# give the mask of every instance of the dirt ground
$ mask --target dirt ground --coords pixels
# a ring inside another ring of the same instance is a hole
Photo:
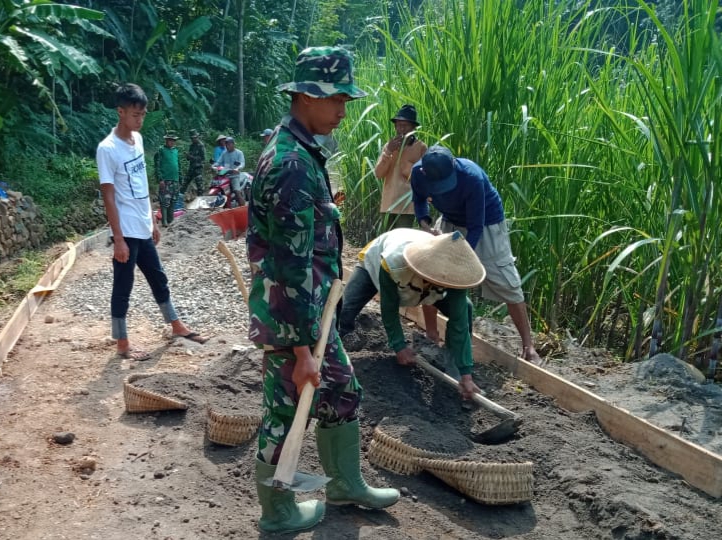
[[[43,304],[3,368],[0,384],[0,539],[181,539],[260,538],[256,523],[260,515],[253,474],[256,438],[233,448],[213,444],[206,438],[207,405],[231,414],[259,414],[260,354],[246,339],[247,314],[225,259],[215,249],[220,233],[199,211],[186,215],[166,230],[159,249],[170,278],[174,300],[184,321],[213,337],[204,346],[168,336],[142,277],[136,282],[129,321],[132,340],[154,352],[151,359],[140,363],[117,358],[109,336],[110,247],[82,255],[57,292]],[[511,440],[496,446],[475,445],[469,436],[495,424],[496,418],[460,400],[456,392],[417,368],[400,367],[386,345],[376,306],[371,303],[359,319],[359,330],[348,349],[365,392],[361,414],[364,476],[371,485],[405,488],[401,500],[385,512],[330,506],[322,523],[312,530],[285,536],[303,539],[462,539],[510,538],[539,539],[718,539],[722,523],[719,503],[604,435],[592,413],[570,413],[557,407],[554,402],[494,367],[477,366],[473,376],[487,396],[524,417],[520,432]],[[549,368],[601,394],[615,390],[613,400],[656,422],[719,452],[721,401],[715,387],[703,389],[688,372],[672,369],[674,362],[627,366],[615,363],[607,354],[570,345],[551,361]],[[366,457],[375,425],[419,448],[453,454],[461,459],[507,463],[534,462],[534,494],[531,502],[505,507],[478,504],[431,475],[401,476],[371,465]],[[123,379],[137,373],[152,375],[135,384],[184,401],[189,410],[134,414],[125,413]],[[485,338],[515,353],[518,345],[507,325],[479,320],[476,330]],[[308,430],[299,469],[320,473],[313,432]],[[52,439],[57,432],[74,432],[74,442],[63,446]],[[245,268],[244,241],[228,243]],[[409,326],[409,338],[423,339]],[[298,497],[323,497],[322,491]]]

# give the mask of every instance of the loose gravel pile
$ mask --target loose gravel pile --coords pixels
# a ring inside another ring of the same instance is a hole
[[[208,220],[209,210],[189,210],[167,228],[161,229],[161,239],[158,250],[168,276],[172,300],[182,320],[194,330],[206,334],[228,334],[246,338],[248,326],[248,312],[242,296],[239,291],[227,259],[217,250],[218,241],[222,239],[220,228]],[[110,318],[110,295],[112,283],[112,244],[105,249],[108,255],[108,265],[97,272],[83,278],[83,287],[75,287],[65,292],[59,305],[77,314],[104,320]],[[131,298],[128,322],[130,328],[142,320],[145,325],[161,330],[166,328],[142,273],[137,269],[136,279]],[[245,238],[225,241],[239,264],[248,285],[250,275],[246,255]]]

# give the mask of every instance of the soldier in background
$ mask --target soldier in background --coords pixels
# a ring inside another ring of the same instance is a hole
[[[199,197],[204,194],[204,189],[203,172],[205,164],[205,149],[203,144],[200,140],[199,134],[196,129],[190,130],[191,144],[186,155],[188,162],[188,169],[184,183],[181,189],[181,193],[184,197],[186,191],[190,184],[194,182],[196,187],[196,193]]]
[[[180,159],[176,143],[178,137],[174,131],[168,131],[164,137],[164,145],[159,148],[154,158],[154,163],[155,177],[159,187],[159,199],[161,214],[162,226],[168,226],[173,222],[176,203],[180,189],[179,184]]]

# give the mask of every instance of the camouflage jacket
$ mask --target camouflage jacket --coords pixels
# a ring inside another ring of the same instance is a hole
[[[249,210],[249,227],[247,235],[247,250],[252,276],[249,304],[250,319],[249,338],[255,343],[283,347],[313,345],[320,337],[320,318],[332,281],[340,277],[342,240],[339,222],[340,213],[333,201],[324,158],[310,133],[296,120],[288,115],[261,155],[252,186]],[[332,327],[329,342],[334,341],[336,329]]]
[[[203,144],[199,142],[200,143],[191,143],[187,155],[188,163],[188,171],[202,172],[205,165],[205,150]]]

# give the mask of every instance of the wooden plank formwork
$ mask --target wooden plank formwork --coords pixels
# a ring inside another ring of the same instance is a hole
[[[56,289],[75,262],[77,255],[93,249],[99,244],[107,242],[109,234],[109,230],[104,230],[75,244],[68,243],[68,250],[51,264],[33,289],[31,289],[15,311],[10,319],[0,331],[0,375],[2,375],[2,365],[22,334],[27,325],[47,295]]]
[[[601,426],[611,438],[638,451],[653,463],[684,478],[689,484],[716,498],[722,497],[722,457],[644,420],[598,396],[556,375],[496,347],[473,334],[472,347],[475,362],[499,365],[521,380],[541,393],[554,398],[560,407],[573,412],[594,411]],[[423,329],[425,325],[421,308],[403,308],[400,313]],[[445,334],[446,319],[439,315],[438,322],[440,336]]]

